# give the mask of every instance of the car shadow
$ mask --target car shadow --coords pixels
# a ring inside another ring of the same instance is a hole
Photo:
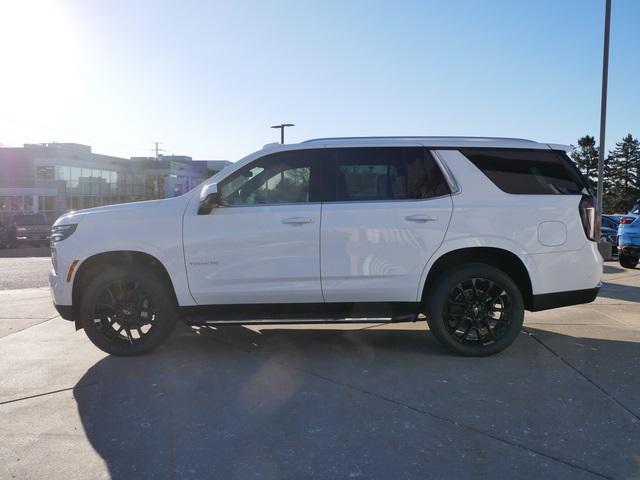
[[[603,272],[606,273],[622,273],[626,271],[626,269],[617,266],[606,264],[604,264],[603,268]]]
[[[170,340],[150,355],[130,358],[106,357],[91,367],[72,391],[87,439],[105,462],[113,479],[144,478],[299,478],[303,477],[346,478],[357,464],[366,476],[392,477],[399,465],[419,465],[426,451],[437,451],[437,443],[452,436],[461,444],[471,441],[460,435],[477,435],[433,418],[446,417],[477,430],[491,429],[493,435],[536,449],[546,449],[551,437],[531,435],[537,431],[580,429],[583,423],[597,422],[603,412],[586,412],[576,403],[576,411],[559,411],[548,405],[568,393],[580,403],[581,388],[590,388],[584,380],[570,380],[577,375],[560,362],[550,361],[552,354],[531,338],[538,336],[560,353],[566,348],[581,359],[577,345],[589,344],[586,354],[625,364],[640,355],[640,343],[580,338],[530,328],[507,351],[489,358],[462,358],[447,353],[426,329],[379,328],[351,330],[316,328],[311,326],[255,328],[228,326],[224,327],[178,328]],[[632,448],[627,431],[606,437],[622,439],[602,446],[593,433],[593,441],[581,440],[581,449],[597,458],[615,453],[617,459]],[[436,453],[430,459],[430,475],[447,475],[448,457],[441,467]],[[507,411],[488,407],[482,416],[474,415],[478,400],[481,405],[510,405]],[[533,396],[540,408],[527,414]],[[413,409],[430,411],[429,415],[418,415]],[[402,445],[401,449],[389,449],[389,445]],[[626,385],[640,385],[637,378]],[[603,421],[604,428],[618,428]],[[548,384],[542,391],[539,382]]]
[[[608,282],[603,282],[603,285],[598,294],[598,297],[600,297],[618,300],[628,301],[640,303],[640,286],[626,285]]]

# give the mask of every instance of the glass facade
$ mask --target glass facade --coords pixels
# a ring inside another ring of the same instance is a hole
[[[66,186],[67,204],[74,210],[112,204],[166,198],[165,184],[167,175],[154,175],[132,172],[125,172],[107,169],[103,169],[67,166],[56,166],[55,180],[64,181]],[[205,178],[197,178],[185,183],[192,187]],[[184,194],[189,189],[181,189]]]
[[[6,223],[12,213],[42,213],[51,221],[68,211],[84,209],[112,204],[166,198],[182,195],[204,180],[208,175],[206,161],[193,161],[189,156],[167,156],[159,158],[135,157],[128,159],[92,153],[91,147],[85,145],[52,143],[48,144],[27,144],[23,147],[0,147],[0,223]]]

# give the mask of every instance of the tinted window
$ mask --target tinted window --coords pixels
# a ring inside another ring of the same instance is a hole
[[[335,200],[340,201],[401,200],[408,199],[422,199],[449,194],[449,189],[439,168],[429,153],[421,147],[378,147],[376,148],[344,148],[326,149],[334,165],[335,186]]]
[[[320,181],[314,177],[319,176],[318,150],[299,150],[272,154],[258,159],[234,174],[221,185],[221,195],[223,203],[230,205],[250,205],[296,203],[303,203],[311,201],[319,201],[315,186]]]
[[[576,168],[565,154],[561,152],[540,150],[501,150],[479,149],[463,149],[462,153],[501,189],[507,193],[520,194],[590,194],[586,183]]]
[[[603,216],[602,219],[602,226],[605,227],[609,228],[616,229],[618,228],[619,222],[610,217]]]

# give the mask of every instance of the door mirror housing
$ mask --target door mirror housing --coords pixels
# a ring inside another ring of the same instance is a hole
[[[198,210],[198,215],[206,215],[210,214],[213,208],[219,207],[221,203],[221,199],[220,194],[218,191],[217,184],[210,184],[203,187],[200,196],[200,202]]]

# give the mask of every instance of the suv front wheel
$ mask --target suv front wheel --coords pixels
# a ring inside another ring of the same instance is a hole
[[[626,268],[633,269],[638,265],[639,261],[639,257],[626,254],[620,254],[619,257],[619,262],[622,267]]]
[[[155,348],[168,337],[175,325],[177,317],[173,296],[166,286],[158,279],[158,275],[149,269],[141,266],[108,268],[95,275],[82,293],[80,307],[81,323],[89,339],[100,349],[110,354],[120,356],[129,356],[145,353]]]
[[[515,340],[522,327],[524,315],[524,304],[521,292],[511,278],[502,271],[489,265],[478,263],[471,263],[452,268],[439,276],[435,289],[431,292],[426,292],[427,297],[425,302],[427,322],[435,337],[446,347],[455,353],[466,356],[487,356],[500,352]]]

